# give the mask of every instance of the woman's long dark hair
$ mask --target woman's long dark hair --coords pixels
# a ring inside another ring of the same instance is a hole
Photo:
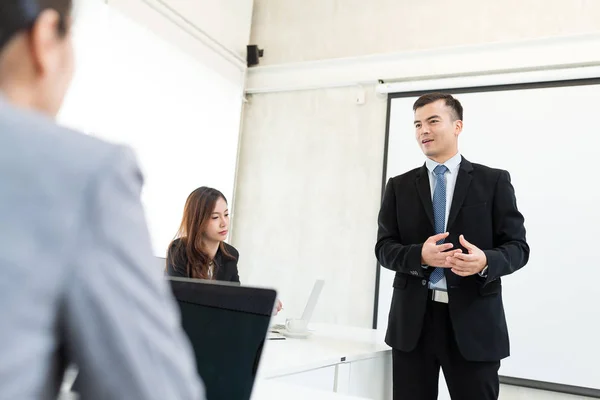
[[[64,35],[67,31],[67,19],[71,14],[73,4],[72,0],[0,0],[0,52],[9,41],[17,34],[22,31],[31,29],[40,14],[47,9],[53,9],[59,14],[60,18],[58,30],[60,35]]]
[[[179,240],[174,241],[168,250],[167,259],[176,265],[185,264],[186,271],[186,275],[191,278],[204,279],[210,279],[209,270],[209,264],[211,260],[203,247],[203,237],[218,200],[222,199],[227,202],[225,196],[219,191],[215,189],[207,187],[200,187],[192,192],[188,197],[185,204],[183,216],[179,230],[176,236]],[[233,259],[234,257],[228,253],[222,241],[220,244],[220,250],[223,255],[228,258]],[[217,275],[213,272],[212,279]],[[214,268],[219,268],[216,264]]]

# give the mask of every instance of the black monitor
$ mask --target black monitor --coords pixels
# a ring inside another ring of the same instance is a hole
[[[269,289],[253,288],[220,282],[168,277],[174,295],[180,308],[183,328],[189,338],[195,354],[198,371],[205,385],[207,400],[248,400],[250,397],[276,298],[276,291]]]

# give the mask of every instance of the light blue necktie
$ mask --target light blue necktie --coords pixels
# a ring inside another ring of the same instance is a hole
[[[446,196],[446,186],[445,173],[449,170],[446,166],[440,163],[433,171],[436,179],[436,183],[433,198],[433,206],[434,220],[435,234],[445,233]],[[441,280],[444,275],[443,268],[436,267],[432,272],[430,276],[430,283],[435,284]],[[442,244],[444,241],[443,239],[437,242],[438,245]]]

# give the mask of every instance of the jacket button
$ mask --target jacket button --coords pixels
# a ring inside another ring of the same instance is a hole
[[[422,282],[421,282],[424,287],[427,283],[427,281],[426,280],[422,280]]]

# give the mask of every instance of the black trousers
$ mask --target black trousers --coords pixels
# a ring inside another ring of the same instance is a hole
[[[393,400],[436,400],[438,395],[439,372],[441,367],[443,371],[451,398],[455,400],[497,400],[499,393],[499,383],[498,372],[501,362],[477,362],[467,361],[460,353],[455,340],[449,315],[447,304],[434,302],[430,300],[428,304],[422,332],[417,348],[410,352],[403,352],[393,348]]]

